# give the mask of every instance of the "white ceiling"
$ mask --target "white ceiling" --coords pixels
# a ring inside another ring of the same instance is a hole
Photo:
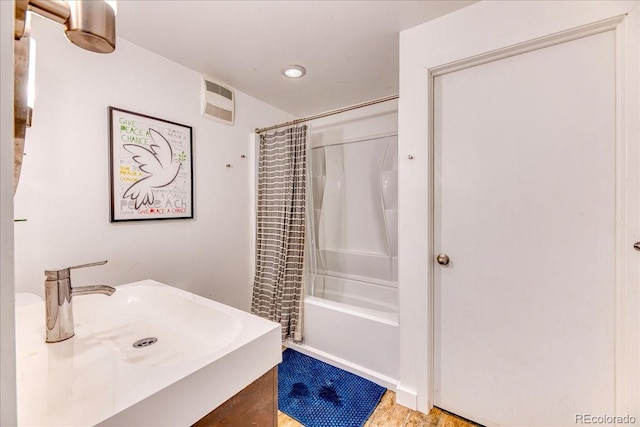
[[[474,3],[469,1],[254,1],[122,0],[118,2],[117,33],[121,37],[297,116],[304,116],[398,93],[399,32]],[[279,71],[287,64],[300,64],[308,69],[307,75],[300,79],[286,79]]]

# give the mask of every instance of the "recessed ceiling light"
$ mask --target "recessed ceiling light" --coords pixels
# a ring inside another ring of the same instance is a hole
[[[284,76],[291,78],[298,78],[303,76],[306,74],[306,70],[303,66],[297,65],[288,65],[281,70],[281,71]]]

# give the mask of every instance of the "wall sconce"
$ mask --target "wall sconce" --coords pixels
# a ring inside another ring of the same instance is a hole
[[[111,53],[116,47],[116,32],[115,27],[116,5],[115,1],[85,0],[72,0],[68,1],[56,0],[15,0],[16,8],[14,34],[16,40],[21,39],[25,32],[27,11],[31,11],[64,25],[66,38],[74,44],[89,51],[100,53]]]
[[[14,40],[14,195],[16,191],[20,175],[26,132],[26,128],[31,126],[33,107],[33,96],[35,88],[35,82],[33,74],[35,66],[34,60],[35,48],[30,55],[30,39],[28,35],[28,12],[33,12],[59,23],[65,25],[65,35],[70,42],[84,49],[98,53],[110,53],[115,50],[116,42],[116,32],[115,27],[116,5],[115,0],[15,0]],[[34,90],[29,91],[28,87]]]

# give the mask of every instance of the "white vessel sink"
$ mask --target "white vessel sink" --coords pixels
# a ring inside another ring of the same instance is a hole
[[[113,296],[87,295],[74,298],[75,336],[63,342],[45,345],[43,302],[16,307],[17,387],[18,395],[18,424],[22,426],[189,426],[281,362],[280,325],[242,311],[151,280],[145,281],[119,286]],[[158,339],[154,344],[138,348],[132,346],[135,341],[152,337]]]
[[[112,296],[90,295],[74,298],[73,305],[75,323],[83,326],[94,337],[110,348],[125,362],[148,366],[159,366],[183,363],[204,357],[226,346],[240,334],[241,322],[238,317],[185,298],[167,287],[137,285],[119,288]],[[149,338],[158,339],[154,344],[143,346],[153,340],[144,341]],[[134,343],[142,340],[141,346],[134,347]]]

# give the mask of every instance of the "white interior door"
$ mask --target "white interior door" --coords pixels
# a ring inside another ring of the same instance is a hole
[[[615,79],[615,32],[607,31],[438,76],[434,80],[435,220],[434,225],[434,251],[450,256],[450,264],[435,267],[434,405],[487,425],[576,426],[576,414],[614,414],[614,340],[616,224]]]

